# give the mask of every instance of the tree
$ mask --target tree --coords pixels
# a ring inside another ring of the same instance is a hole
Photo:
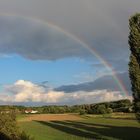
[[[86,114],[86,110],[85,109],[81,109],[79,112],[80,115],[82,115]]]
[[[98,106],[97,104],[96,110],[97,114],[106,114],[107,113],[107,109],[105,105],[103,104],[99,104]]]
[[[33,138],[32,138],[25,133],[19,130],[17,125],[15,113],[12,109],[9,113],[5,112],[6,111],[1,111],[0,114],[0,140],[33,140]]]
[[[12,140],[14,139],[17,140],[18,138],[18,129],[16,123],[16,119],[13,111],[12,111],[8,113],[5,112],[1,113],[0,114],[0,133],[8,137]]]
[[[131,79],[132,90],[134,101],[134,107],[136,114],[137,119],[140,121],[140,14],[136,14],[130,18],[129,23],[130,32],[129,37],[129,43],[131,54],[130,54],[129,71],[130,81]]]

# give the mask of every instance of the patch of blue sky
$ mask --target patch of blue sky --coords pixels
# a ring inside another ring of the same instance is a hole
[[[91,65],[91,62],[87,61],[77,58],[70,58],[62,59],[54,61],[36,60],[38,61],[33,60],[29,60],[24,58],[17,55],[11,55],[13,56],[0,57],[0,69],[1,67],[0,74],[0,83],[5,84],[13,83],[18,80],[26,80],[31,81],[35,83],[40,83],[44,81],[48,81],[51,85],[56,86],[78,83],[80,79],[76,78],[74,76],[82,73],[86,73],[91,74],[91,76],[95,75],[98,71],[98,67],[96,68]],[[97,59],[97,63],[99,63],[98,61]]]

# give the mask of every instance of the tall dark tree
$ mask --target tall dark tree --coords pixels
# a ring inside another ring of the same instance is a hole
[[[129,23],[130,32],[129,37],[129,43],[131,54],[130,54],[129,71],[130,78],[132,87],[132,91],[134,100],[134,107],[136,114],[137,119],[140,121],[140,14],[136,14],[130,18]]]

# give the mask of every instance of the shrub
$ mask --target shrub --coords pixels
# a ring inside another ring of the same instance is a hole
[[[107,113],[112,113],[113,111],[113,109],[111,108],[107,108]]]
[[[97,113],[100,114],[106,114],[107,112],[107,110],[104,104],[100,105],[98,105],[97,109]]]
[[[87,112],[83,109],[81,109],[79,113],[81,115],[87,114],[85,113]]]
[[[20,132],[17,126],[16,118],[15,113],[14,111],[9,111],[8,113],[5,111],[1,111],[0,114],[0,140],[34,140],[31,138],[23,132]]]

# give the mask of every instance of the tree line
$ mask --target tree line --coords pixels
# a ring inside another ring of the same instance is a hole
[[[74,105],[70,106],[66,105],[59,106],[55,105],[33,107],[17,106],[0,106],[0,140],[33,140],[33,138],[32,138],[25,133],[19,130],[18,125],[17,127],[16,115],[25,113],[25,110],[37,110],[39,114],[40,112],[42,115],[42,113],[46,114],[49,113],[53,114],[72,113],[79,113],[80,115],[89,114],[105,114],[115,112],[133,112],[133,104],[130,100],[126,99],[123,100],[108,102],[93,104]]]
[[[60,106],[56,105],[51,105],[34,107],[16,106],[0,106],[0,111],[3,112],[1,111],[7,112],[9,110],[14,110],[17,114],[19,113],[24,114],[25,112],[25,110],[35,110],[39,112],[37,113],[44,114],[56,114],[71,113],[88,114],[105,114],[115,112],[127,112],[125,113],[133,112],[133,104],[130,100],[126,99],[123,100],[108,102],[92,104],[72,105],[73,106],[63,105]]]

